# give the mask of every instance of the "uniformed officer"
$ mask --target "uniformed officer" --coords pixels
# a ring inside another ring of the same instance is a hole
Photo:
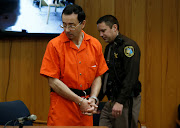
[[[140,50],[136,42],[123,35],[119,34],[119,25],[118,21],[114,16],[110,15],[106,15],[102,17],[97,21],[97,28],[100,33],[100,36],[108,43],[110,43],[106,46],[105,53],[105,58],[108,65],[109,69],[103,76],[103,85],[100,92],[99,97],[100,101],[106,94],[109,101],[105,105],[101,113],[99,125],[102,126],[107,126],[110,128],[137,128],[138,118],[140,109],[141,99],[141,94],[140,96],[141,88],[141,84],[139,80],[138,81],[139,74],[140,54]]]

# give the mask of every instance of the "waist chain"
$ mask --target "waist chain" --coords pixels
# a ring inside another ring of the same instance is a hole
[[[91,88],[89,88],[85,90],[81,90],[70,88],[70,90],[74,92],[76,94],[81,97],[84,96],[85,98],[88,94],[89,96],[91,92]],[[52,89],[51,87],[51,92],[56,92]]]

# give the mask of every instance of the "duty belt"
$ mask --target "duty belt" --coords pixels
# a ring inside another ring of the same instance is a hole
[[[85,90],[81,90],[70,88],[71,92],[72,91],[79,96],[85,96],[85,98],[88,94],[89,96],[91,92],[91,88],[89,88]],[[52,89],[51,87],[51,92],[56,92]]]

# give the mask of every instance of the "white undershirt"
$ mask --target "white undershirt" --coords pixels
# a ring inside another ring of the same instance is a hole
[[[77,49],[79,49],[82,43],[84,37],[84,33],[83,33],[81,42],[78,44],[75,45],[79,48]]]

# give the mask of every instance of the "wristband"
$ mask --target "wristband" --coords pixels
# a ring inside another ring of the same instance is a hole
[[[94,96],[92,96],[88,98],[92,98],[95,99],[95,104],[98,104],[99,102],[98,98]]]

